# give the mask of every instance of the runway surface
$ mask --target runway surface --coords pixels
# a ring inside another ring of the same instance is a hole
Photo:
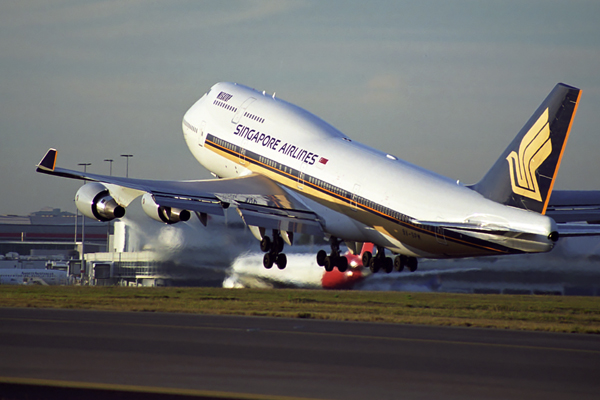
[[[175,398],[179,395],[218,398],[404,399],[496,399],[517,398],[540,399],[598,399],[600,395],[600,340],[599,336],[454,328],[248,317],[150,313],[124,313],[72,310],[30,309],[0,309],[0,391],[22,387],[14,383],[56,385],[71,388],[80,386],[125,393],[131,391],[157,393],[158,398]]]

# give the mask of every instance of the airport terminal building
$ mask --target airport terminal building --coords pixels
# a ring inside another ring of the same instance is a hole
[[[0,215],[0,266],[1,284],[69,284],[143,286],[221,286],[225,276],[225,270],[233,260],[232,256],[224,255],[217,251],[212,241],[204,240],[192,243],[188,240],[185,244],[190,250],[182,249],[182,245],[170,242],[198,236],[195,224],[188,224],[175,228],[141,217],[142,223],[136,223],[135,219],[100,222],[85,217],[85,224],[81,215],[55,209],[47,208],[25,216],[11,215]],[[234,236],[241,237],[241,244],[249,243],[248,232],[240,220],[229,224],[225,233],[218,222],[216,228],[218,237],[228,237],[229,243]],[[171,248],[159,245],[162,241],[170,243]],[[163,237],[154,238],[155,234]],[[84,258],[82,267],[82,253]]]
[[[148,218],[140,211],[136,217],[135,205],[131,205],[126,218],[108,223],[86,219],[83,225],[82,216],[57,209],[44,209],[26,216],[0,215],[0,284],[70,284],[139,286],[222,286],[237,256],[257,251],[257,242],[239,218],[210,220],[207,228],[195,220],[173,225],[162,224]],[[408,274],[375,274],[355,289],[412,291],[433,290],[462,293],[581,295],[600,296],[600,244],[597,238],[569,238],[560,242],[551,253],[512,256],[459,259],[422,260],[418,273]],[[81,253],[85,255],[82,269]]]

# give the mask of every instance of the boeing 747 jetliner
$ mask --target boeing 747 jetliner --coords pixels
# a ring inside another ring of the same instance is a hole
[[[340,242],[373,242],[377,249],[374,255],[369,252],[363,260],[375,271],[407,268],[414,272],[419,257],[442,258],[541,252],[550,251],[559,237],[559,225],[547,214],[550,196],[580,97],[579,89],[561,83],[555,87],[480,182],[467,186],[355,141],[311,113],[278,98],[235,83],[217,83],[185,113],[182,123],[184,138],[193,156],[219,179],[191,181],[157,181],[98,175],[56,167],[57,150],[50,149],[38,165],[37,172],[88,181],[75,195],[76,206],[86,216],[103,221],[124,217],[126,206],[140,195],[143,208],[150,217],[168,224],[189,220],[193,211],[206,226],[207,214],[224,214],[223,209],[234,206],[260,242],[264,266],[286,268],[285,244],[292,245],[294,233],[329,236],[330,251],[319,250],[316,262],[330,272],[336,266],[341,272],[348,268],[347,258],[340,256]],[[385,254],[385,248],[395,255],[395,260]],[[568,234],[580,233],[581,226]],[[562,222],[570,220],[562,213]]]

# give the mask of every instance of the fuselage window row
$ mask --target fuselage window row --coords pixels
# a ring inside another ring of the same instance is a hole
[[[312,184],[318,189],[337,195],[344,200],[351,203],[356,207],[362,207],[373,210],[383,216],[403,222],[408,222],[408,217],[402,214],[360,196],[355,196],[349,192],[341,188],[321,180],[309,175],[302,174],[297,170],[278,163],[268,158],[246,151],[240,147],[214,136],[215,143],[221,146],[229,149],[248,159],[252,158],[262,164],[273,168],[274,170],[279,171],[297,178],[299,182],[303,184],[307,182]]]
[[[226,109],[233,112],[237,112],[237,108],[233,106],[227,104],[217,100],[215,100],[214,99],[213,104]]]
[[[264,118],[259,117],[253,114],[246,112],[244,113],[244,117],[245,117],[249,118],[260,123],[264,123]]]

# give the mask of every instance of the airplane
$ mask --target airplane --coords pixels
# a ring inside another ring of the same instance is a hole
[[[557,84],[483,178],[475,185],[466,185],[402,160],[393,155],[367,146],[347,136],[320,118],[301,108],[272,95],[235,83],[222,82],[216,84],[185,112],[182,122],[184,140],[196,160],[218,179],[179,181],[157,181],[100,175],[56,167],[57,151],[50,148],[37,166],[37,172],[87,181],[76,193],[75,203],[84,215],[102,221],[123,217],[128,204],[141,195],[142,208],[151,218],[169,224],[189,220],[193,211],[206,227],[208,214],[224,215],[224,209],[234,206],[260,244],[264,267],[284,269],[288,264],[283,245],[293,245],[293,234],[307,234],[329,238],[330,251],[318,250],[316,263],[329,271],[335,267],[342,272],[348,269],[348,260],[339,253],[341,242],[375,243],[376,253],[366,252],[363,261],[374,271],[408,268],[411,272],[417,269],[418,258],[449,258],[546,252],[551,251],[560,236],[599,234],[597,227],[583,224],[557,224],[549,212],[559,212],[562,223],[571,221],[568,207],[578,207],[577,193],[564,191],[556,208],[549,201],[581,94],[580,89],[561,83]],[[591,192],[590,203],[599,221],[600,192]],[[396,257],[386,256],[386,249]]]

